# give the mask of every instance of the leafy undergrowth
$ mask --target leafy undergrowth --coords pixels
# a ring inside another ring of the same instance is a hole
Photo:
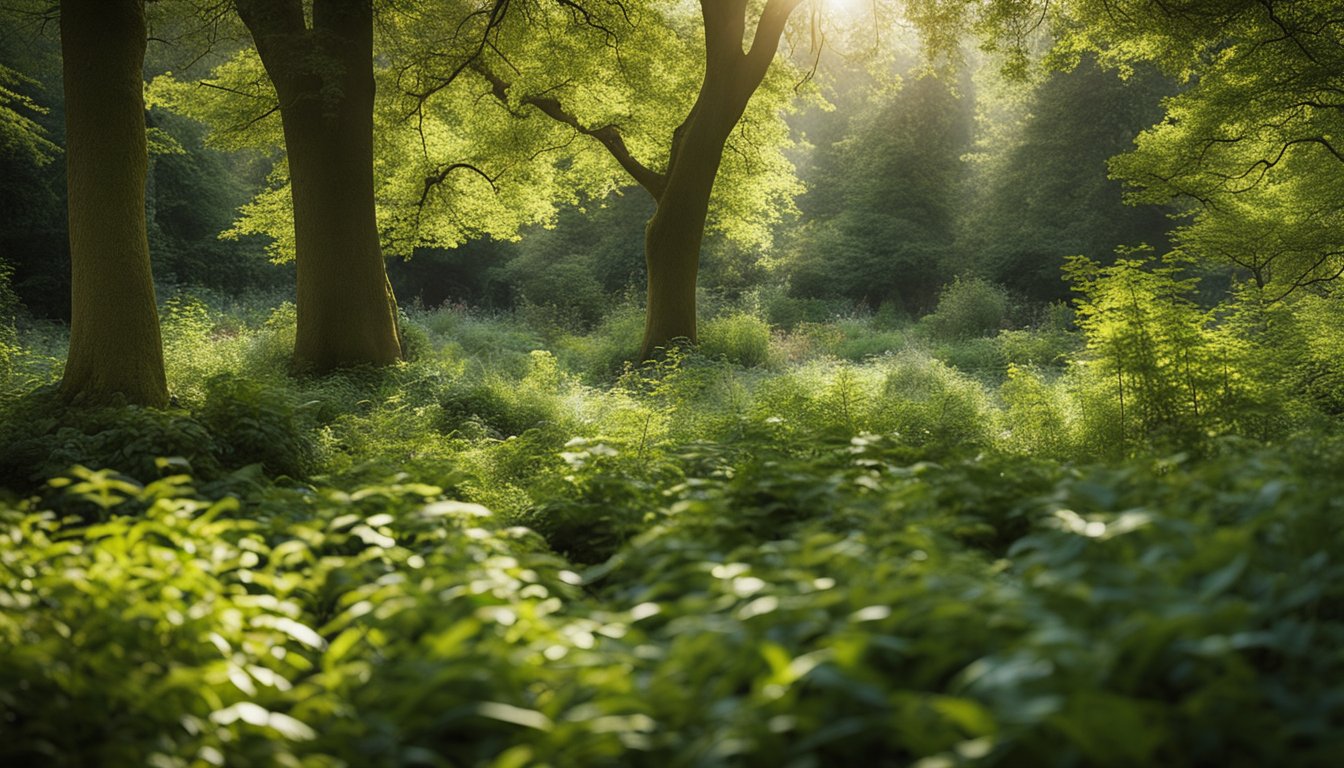
[[[700,352],[641,369],[620,368],[623,314],[588,337],[561,337],[551,346],[518,320],[444,309],[408,318],[411,363],[314,379],[287,376],[293,307],[219,311],[183,299],[166,309],[164,337],[174,408],[68,407],[51,388],[63,341],[58,329],[26,327],[11,350],[0,398],[0,765],[696,766],[733,765],[1093,766],[1336,765],[1344,740],[1344,443],[1335,436],[1340,358],[1329,345],[1237,380],[1173,379],[1166,356],[1117,343],[1143,331],[1145,317],[1079,334],[1059,324],[962,339],[984,324],[961,322],[879,331],[853,318],[780,330],[742,313],[708,324]],[[1251,353],[1212,334],[1191,348],[1213,362]],[[1315,327],[1332,328],[1338,307],[1321,305]]]
[[[1271,451],[1227,445],[1213,458],[1070,469],[1030,458],[988,457],[906,465],[904,449],[874,436],[794,452],[692,448],[668,459],[682,480],[661,488],[610,559],[582,568],[554,553],[541,535],[405,477],[348,490],[312,484],[259,482],[255,473],[224,478],[208,496],[179,473],[143,485],[112,473],[80,469],[56,479],[46,501],[7,505],[0,514],[0,762],[10,765],[847,765],[863,760],[892,765],[1332,765],[1344,748],[1344,447],[1318,444]],[[613,486],[647,484],[641,465],[609,465],[603,477]]]

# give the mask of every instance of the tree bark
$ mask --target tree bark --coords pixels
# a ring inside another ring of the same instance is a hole
[[[646,228],[645,251],[648,280],[645,330],[640,355],[643,360],[652,359],[679,340],[695,343],[697,336],[696,288],[701,247],[712,191],[727,140],[741,112],[733,117],[735,103],[721,88],[714,88],[708,77],[698,101],[677,133],[664,189],[656,199],[656,209]]]
[[[289,165],[294,214],[297,270],[297,332],[294,358],[297,369],[319,373],[359,364],[388,365],[401,359],[396,303],[383,261],[375,214],[373,168],[373,114],[375,89],[372,56],[372,0],[313,0],[313,27],[307,28],[301,0],[237,0],[238,12],[251,34],[278,95]]]
[[[60,391],[65,397],[88,402],[122,398],[129,403],[161,407],[168,401],[159,324],[147,241],[145,195],[147,156],[142,67],[146,46],[144,0],[61,0],[60,21],[65,102],[69,234],[72,272],[72,308],[70,346]]]

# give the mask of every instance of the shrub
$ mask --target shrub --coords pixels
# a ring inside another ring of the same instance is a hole
[[[496,438],[516,436],[537,428],[558,428],[570,419],[558,392],[564,383],[554,357],[547,352],[537,351],[529,355],[529,372],[520,380],[515,380],[496,372],[488,372],[479,378],[462,380],[449,387],[440,398],[443,420],[441,430],[446,433],[459,433],[465,436],[485,436]]]
[[[398,322],[398,330],[401,346],[401,351],[403,359],[409,362],[414,362],[432,353],[434,345],[427,330],[414,320],[405,312],[400,312]]]
[[[813,298],[802,298],[789,295],[786,287],[769,287],[758,290],[756,300],[764,317],[771,326],[787,330],[791,330],[802,323],[824,323],[851,309],[850,304],[842,300],[832,300]]]
[[[267,385],[259,381],[226,374],[211,379],[206,386],[206,400],[196,416],[213,434],[218,447],[219,458],[227,466],[236,468],[251,464],[261,464],[265,473],[272,476],[303,477],[314,468],[316,455],[311,426],[294,396],[283,388]]]
[[[1061,387],[1046,382],[1038,371],[1009,363],[1006,379],[998,392],[1005,406],[999,421],[1000,430],[996,444],[1008,451],[1062,460],[1080,457],[1073,438],[1074,426],[1071,422],[1069,399]]]
[[[580,371],[588,382],[609,384],[617,378],[629,363],[636,362],[643,335],[644,323],[644,310],[634,303],[628,302],[618,306],[605,316],[594,331],[587,337],[566,337],[560,340],[558,352],[568,363],[571,369]]]
[[[937,344],[930,350],[932,355],[942,362],[968,375],[988,381],[998,381],[1004,376],[1005,364],[1003,350],[997,339],[981,337]]]
[[[1005,289],[981,278],[958,279],[944,287],[940,295],[937,307],[932,313],[922,318],[920,322],[932,338],[942,341],[959,341],[994,334],[1006,324],[1010,309],[1009,297]]]
[[[988,442],[991,419],[990,403],[984,388],[972,379],[921,353],[907,352],[882,361],[881,368],[885,374],[879,400],[874,406],[874,431],[897,434],[899,442],[938,454],[976,450]]]
[[[835,356],[839,347],[845,339],[844,332],[834,323],[800,322],[790,330],[778,335],[773,341],[775,353],[779,358],[790,363],[806,361],[820,357]]]
[[[218,448],[208,428],[184,411],[127,406],[90,408],[66,406],[54,386],[27,394],[8,407],[0,431],[0,488],[28,489],[79,464],[95,469],[111,469],[142,482],[157,480],[164,472],[158,459],[168,457],[183,459],[193,471],[207,478],[217,475],[220,468],[216,455]]]
[[[875,316],[866,320],[853,318],[841,320],[836,323],[844,337],[835,347],[834,352],[839,358],[857,361],[901,351],[910,345],[910,341],[906,333],[899,328],[891,327]]]
[[[708,357],[723,359],[744,367],[762,367],[771,363],[771,334],[769,325],[758,317],[744,313],[735,313],[708,320],[699,331],[699,351]]]
[[[1003,361],[1009,364],[1041,368],[1062,368],[1082,350],[1082,339],[1078,333],[1058,328],[1052,324],[1044,324],[1032,329],[1000,331],[996,339]]]
[[[607,294],[594,274],[593,259],[573,256],[559,258],[552,256],[541,269],[533,259],[521,258],[510,263],[505,272],[516,289],[522,316],[530,327],[550,336],[556,331],[578,331],[590,329],[600,321],[602,311],[610,302]]]
[[[1131,446],[1149,442],[1191,448],[1199,446],[1210,434],[1231,431],[1235,423],[1235,404],[1262,386],[1246,376],[1253,368],[1234,372],[1227,362],[1242,356],[1240,340],[1215,326],[1213,317],[1193,302],[1196,280],[1186,276],[1185,264],[1172,260],[1159,264],[1139,252],[1135,258],[1119,258],[1115,264],[1104,268],[1082,256],[1070,260],[1067,270],[1082,298],[1078,302],[1078,321],[1090,354],[1082,369],[1090,378],[1089,393],[1103,393],[1114,401],[1118,444]]]

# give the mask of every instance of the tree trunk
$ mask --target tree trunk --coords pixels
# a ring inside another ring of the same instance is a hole
[[[640,353],[643,360],[654,359],[663,350],[681,340],[692,343],[697,340],[696,288],[701,245],[712,191],[727,139],[737,120],[730,105],[718,104],[726,98],[707,84],[676,138],[665,186],[657,200],[657,207],[646,228],[647,305],[645,331]]]
[[[147,158],[142,66],[147,41],[143,0],[61,0],[60,21],[65,99],[69,231],[72,273],[72,308],[70,346],[61,389],[66,398],[96,401],[120,397],[131,403],[162,407],[168,402],[160,332],[147,242],[145,196]]]
[[[295,224],[298,293],[295,368],[318,373],[360,364],[386,365],[401,360],[396,303],[383,261],[376,220],[373,187],[373,114],[375,90],[372,59],[372,0],[314,0],[312,29],[307,28],[299,0],[238,0],[238,11],[252,34],[264,64],[278,94],[289,165]]]

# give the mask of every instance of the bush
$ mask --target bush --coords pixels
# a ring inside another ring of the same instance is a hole
[[[487,436],[495,439],[521,435],[530,430],[542,428],[556,429],[568,423],[569,417],[558,392],[564,383],[553,356],[547,352],[537,351],[530,355],[528,373],[520,380],[511,379],[496,372],[487,373],[478,379],[464,379],[449,387],[442,395],[439,403],[443,419],[441,431],[466,436]]]
[[[590,335],[583,337],[570,336],[562,338],[557,345],[559,354],[568,364],[571,369],[580,371],[588,382],[609,384],[617,378],[629,363],[637,362],[644,329],[644,310],[630,301],[618,306],[607,315]]]
[[[403,311],[399,314],[398,323],[398,332],[400,340],[402,357],[406,362],[413,362],[432,354],[434,350],[434,345],[427,330]]]
[[[1063,460],[1081,457],[1073,437],[1075,427],[1070,417],[1070,401],[1060,386],[1049,383],[1035,370],[1009,364],[1005,383],[1000,387],[999,394],[1004,404],[997,444],[1006,451]]]
[[[1038,368],[1051,367],[1062,368],[1082,350],[1082,340],[1080,334],[1074,329],[1073,312],[1061,304],[1052,304],[1045,309],[1033,328],[1022,330],[1002,330],[997,337],[1005,363]]]
[[[597,337],[568,337],[561,360],[526,346],[534,337],[512,319],[448,310],[416,315],[436,350],[411,364],[314,378],[256,377],[292,329],[292,311],[237,322],[174,320],[174,332],[205,347],[195,413],[127,408],[70,411],[50,388],[0,405],[0,765],[630,765],[1174,765],[1335,765],[1343,748],[1344,624],[1344,443],[1322,436],[1259,447],[1245,440],[1203,437],[1198,451],[1088,464],[1120,446],[1118,401],[1099,358],[1063,370],[1008,366],[998,409],[985,385],[916,348],[845,363],[831,356],[768,372],[678,351],[599,390],[576,384],[601,345],[637,344],[640,316],[632,304]],[[1222,313],[1197,327],[1234,368],[1259,360],[1230,390],[1261,399],[1268,382],[1283,382],[1284,400],[1256,399],[1269,415],[1303,408],[1325,424],[1338,348],[1325,334],[1339,317],[1332,305]],[[797,327],[778,347],[812,336],[819,359],[848,342],[863,347],[870,319]],[[55,355],[59,333],[25,328],[26,356]],[[1001,349],[1002,336],[942,343],[954,349]],[[1108,309],[1106,334],[1143,325]],[[264,473],[306,474],[304,481],[269,481]]]
[[[968,375],[988,381],[998,381],[1003,377],[1005,369],[1004,352],[997,339],[982,337],[938,344],[931,349],[931,354],[942,362]]]
[[[1247,347],[1230,329],[1218,326],[1213,315],[1195,304],[1193,297],[1198,281],[1188,275],[1187,265],[1174,260],[1159,263],[1140,252],[1104,268],[1080,256],[1070,261],[1068,271],[1082,297],[1078,302],[1078,321],[1087,345],[1088,356],[1081,371],[1090,378],[1087,392],[1114,400],[1116,446],[1154,444],[1190,449],[1199,448],[1209,436],[1236,431],[1237,414],[1267,386],[1256,378],[1259,365],[1229,365],[1233,360],[1246,360]]]
[[[314,468],[316,454],[312,426],[304,416],[304,411],[293,395],[283,389],[233,375],[220,375],[206,384],[206,400],[196,417],[211,431],[218,446],[219,459],[227,466],[236,468],[251,464],[261,464],[264,472],[271,476],[303,477]]]
[[[843,359],[861,361],[886,354],[899,352],[909,346],[911,342],[906,332],[899,328],[887,326],[887,321],[874,316],[865,320],[853,319],[839,320],[837,324],[843,335],[843,339],[835,346],[835,355]]]
[[[935,311],[921,319],[921,325],[933,339],[941,341],[960,341],[994,334],[1005,326],[1009,317],[1010,303],[1006,290],[981,278],[958,279],[943,288]]]
[[[67,406],[53,386],[27,394],[10,405],[0,428],[0,488],[28,490],[78,464],[95,469],[111,469],[144,483],[156,480],[165,472],[158,459],[169,457],[180,459],[203,477],[216,477],[220,469],[217,457],[218,446],[207,427],[185,412],[132,406],[88,408]]]
[[[699,331],[699,351],[706,356],[725,360],[744,367],[763,367],[771,363],[771,337],[770,326],[761,318],[745,313],[735,313],[708,320]]]
[[[983,387],[972,379],[921,353],[909,352],[882,361],[881,365],[885,375],[879,400],[875,405],[875,431],[895,434],[899,442],[926,450],[935,455],[975,450],[988,443],[991,414],[989,398]]]
[[[851,306],[849,302],[814,298],[802,298],[790,296],[784,287],[758,289],[756,300],[767,321],[772,326],[787,330],[791,330],[803,323],[824,323],[850,310]]]

